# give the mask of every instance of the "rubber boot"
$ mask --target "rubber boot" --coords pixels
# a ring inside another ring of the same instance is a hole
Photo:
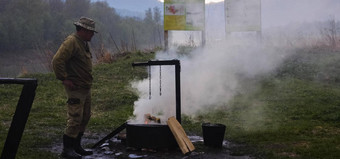
[[[70,137],[66,135],[63,135],[63,150],[61,154],[61,157],[68,159],[81,159],[82,157],[78,154],[75,152],[74,147],[76,140],[75,138]]]
[[[77,137],[76,140],[74,147],[76,153],[80,154],[81,156],[85,156],[92,155],[93,153],[93,151],[88,150],[84,150],[81,145],[81,138],[83,137],[84,133],[82,132],[80,132]]]

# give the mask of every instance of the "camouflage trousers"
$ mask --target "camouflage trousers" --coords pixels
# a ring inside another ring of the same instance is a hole
[[[91,89],[87,89],[81,88],[75,90],[71,90],[65,86],[65,90],[68,98],[67,105],[67,124],[64,134],[70,137],[76,138],[78,136],[79,132],[84,132],[87,125],[90,119],[91,115]]]

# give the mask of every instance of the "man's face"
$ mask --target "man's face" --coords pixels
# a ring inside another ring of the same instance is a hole
[[[85,29],[83,29],[84,35],[83,33],[84,37],[83,37],[85,41],[91,41],[92,38],[94,34],[94,31],[89,30]]]

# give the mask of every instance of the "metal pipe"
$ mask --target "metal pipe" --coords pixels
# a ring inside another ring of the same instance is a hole
[[[164,60],[160,61],[158,60],[154,61],[142,62],[138,62],[132,63],[133,68],[135,66],[145,66],[160,65],[180,65],[180,61],[176,59],[172,60]]]
[[[180,79],[180,72],[181,70],[180,65],[180,61],[176,59],[172,60],[161,60],[163,61],[155,60],[157,61],[140,62],[132,63],[132,65],[133,67],[138,66],[145,66],[162,65],[175,65],[175,77],[176,101],[176,118],[180,124],[181,122],[181,96]]]
[[[35,91],[37,87],[37,81],[36,79],[20,78],[22,79],[14,78],[0,78],[0,84],[24,84],[21,94],[14,114],[12,120],[4,146],[2,152],[0,159],[14,159],[16,155],[22,135],[24,131],[25,127],[35,95]]]
[[[181,96],[180,79],[180,64],[176,65],[175,66],[175,79],[176,83],[175,81],[176,89],[176,118],[180,124],[181,122]]]
[[[37,81],[36,79],[28,78],[0,78],[0,84],[30,84],[37,85]]]

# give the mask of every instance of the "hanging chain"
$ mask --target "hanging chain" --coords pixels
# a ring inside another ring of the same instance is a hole
[[[149,101],[151,98],[151,67],[149,64],[148,71],[149,85]]]
[[[159,72],[160,70],[159,75],[159,90],[160,88],[159,93],[160,97],[162,94],[162,82],[161,69],[161,64],[159,67]]]

